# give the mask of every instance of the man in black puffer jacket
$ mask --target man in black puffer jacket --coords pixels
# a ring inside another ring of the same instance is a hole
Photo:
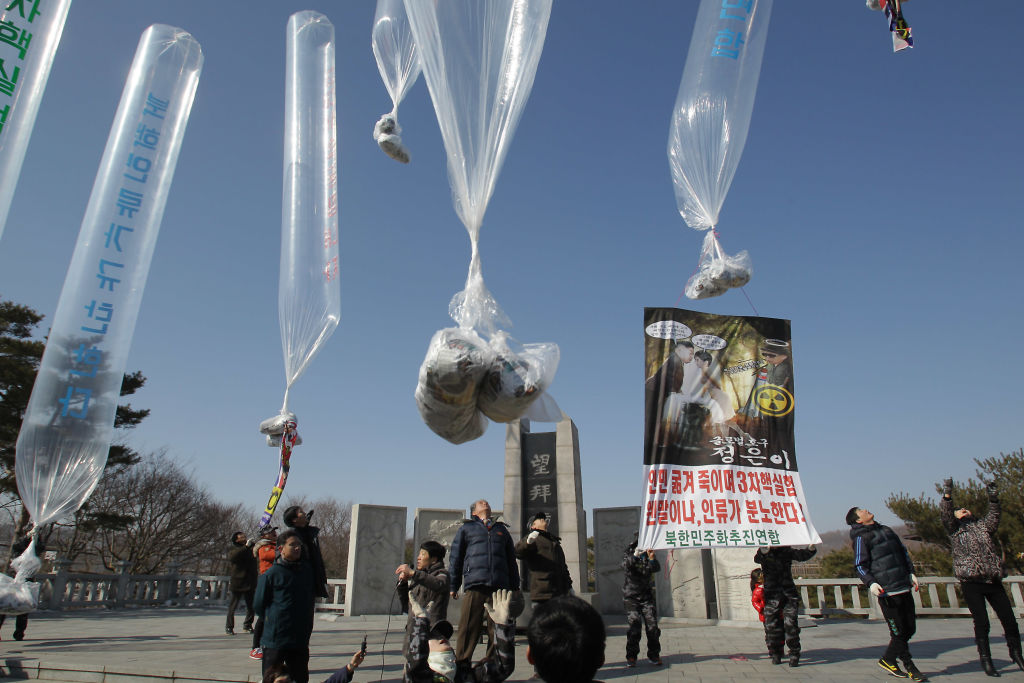
[[[894,676],[922,682],[928,678],[913,664],[908,643],[916,631],[916,610],[911,590],[917,591],[919,587],[910,556],[902,542],[891,528],[877,523],[869,510],[854,507],[847,512],[846,521],[851,527],[850,535],[854,546],[854,562],[858,575],[878,601],[890,632],[890,642],[878,665]],[[905,674],[899,667],[897,660],[902,660],[906,668]]]
[[[992,662],[989,641],[990,624],[985,604],[987,599],[1002,624],[1011,659],[1024,671],[1024,663],[1019,630],[1010,601],[1003,587],[1004,566],[992,537],[999,525],[1001,511],[996,485],[993,481],[986,485],[989,501],[989,510],[984,519],[978,519],[966,508],[954,509],[952,498],[952,479],[945,479],[940,507],[941,520],[950,536],[954,573],[961,585],[964,598],[973,617],[976,643],[982,668],[988,676],[999,676]]]
[[[456,661],[462,667],[469,665],[482,629],[486,603],[496,589],[520,590],[520,578],[510,531],[506,524],[491,520],[491,508],[486,500],[481,499],[473,503],[471,510],[473,517],[460,527],[451,546],[449,571],[451,599],[458,599],[458,589],[464,588],[464,601],[460,614],[456,655]],[[486,657],[493,657],[496,645],[492,622],[488,618],[488,633],[490,641]]]

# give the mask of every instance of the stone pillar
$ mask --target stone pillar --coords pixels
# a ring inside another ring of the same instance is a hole
[[[414,544],[413,548],[414,556],[422,543],[428,540],[433,540],[441,543],[449,552],[455,535],[467,516],[462,510],[452,509],[417,508],[414,517]],[[450,558],[446,554],[445,561],[446,567]]]
[[[711,597],[707,590],[708,584],[711,580],[712,558],[704,556],[704,551],[684,550],[658,551],[659,559],[663,565],[662,578],[667,585],[662,589],[662,584],[658,584],[659,600],[659,610],[666,616],[700,620],[717,618],[717,613],[711,613],[712,606],[707,603]]]
[[[171,562],[167,564],[168,574],[161,579],[159,589],[159,599],[166,604],[170,604],[178,599],[178,588],[179,572],[182,565],[178,562]]]
[[[400,613],[400,605],[395,594],[395,582],[393,569],[404,562],[404,547],[406,535],[406,507],[353,504],[352,513],[344,615],[349,616],[368,614],[387,614],[390,607],[392,615]]]
[[[56,610],[60,610],[67,589],[68,577],[68,572],[73,562],[64,558],[60,558],[54,562],[55,576],[50,597],[49,609]]]
[[[623,614],[622,589],[624,576],[621,564],[625,548],[631,543],[640,523],[640,506],[632,507],[601,508],[593,510],[595,549],[596,593],[594,603],[595,608],[602,614]]]
[[[732,622],[758,624],[759,620],[756,610],[751,606],[750,576],[751,570],[759,566],[752,561],[757,548],[716,548],[711,551],[713,555],[715,584],[717,597],[718,619]]]
[[[130,565],[130,561],[122,560],[117,563],[118,574],[117,581],[117,594],[115,597],[115,608],[123,608],[125,605],[129,586],[130,576],[128,572]]]
[[[563,419],[557,423],[555,432],[531,432],[529,420],[523,418],[509,423],[506,430],[504,517],[512,530],[514,540],[520,539],[535,512],[546,512],[551,520],[551,532],[560,538],[568,569],[576,592],[581,593],[588,591],[587,571],[586,518],[583,503],[578,430],[572,420],[563,414]]]

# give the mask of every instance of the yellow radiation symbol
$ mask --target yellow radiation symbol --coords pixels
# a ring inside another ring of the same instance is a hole
[[[755,396],[756,402],[762,414],[774,417],[780,417],[788,414],[793,410],[794,404],[794,399],[791,393],[784,388],[780,386],[769,384],[765,384],[758,389]]]

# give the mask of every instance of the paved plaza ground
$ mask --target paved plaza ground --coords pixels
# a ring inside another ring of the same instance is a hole
[[[164,608],[110,611],[42,612],[32,615],[24,642],[12,640],[13,620],[9,617],[0,632],[0,677],[88,683],[163,683],[167,681],[259,681],[259,663],[248,658],[250,635],[225,636],[223,610]],[[881,621],[849,620],[821,621],[803,629],[804,662],[799,668],[772,665],[764,651],[763,632],[759,627],[699,625],[662,620],[664,666],[657,668],[642,660],[635,670],[624,666],[625,623],[623,619],[610,619],[606,664],[598,676],[605,682],[731,681],[790,680],[841,681],[892,680],[876,664],[887,639],[887,629]],[[400,653],[404,617],[373,616],[331,619],[318,616],[311,644],[311,683],[319,683],[347,662],[366,634],[370,653],[355,677],[355,682],[400,681],[403,661]],[[978,667],[970,619],[920,619],[912,647],[918,666],[934,680],[964,681],[987,680]],[[1024,674],[1011,664],[998,625],[992,646],[996,665],[1002,674],[1024,682]],[[517,637],[517,665],[509,681],[527,681],[533,673],[525,658],[525,638]]]

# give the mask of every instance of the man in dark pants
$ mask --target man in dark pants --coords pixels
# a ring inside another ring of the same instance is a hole
[[[624,605],[627,616],[626,662],[628,667],[635,667],[639,650],[641,624],[643,624],[647,638],[648,658],[656,666],[663,664],[660,655],[660,634],[652,578],[661,568],[653,550],[639,550],[635,539],[626,549],[622,563],[625,576],[623,590]]]
[[[529,572],[530,597],[534,607],[547,600],[569,594],[572,587],[572,581],[559,538],[548,531],[549,523],[545,513],[537,512],[531,521],[531,531],[518,542],[515,547],[516,557],[523,560]]]
[[[496,589],[520,591],[520,578],[511,535],[507,524],[491,520],[491,508],[486,500],[481,499],[473,503],[471,510],[472,517],[461,526],[452,544],[449,571],[452,599],[458,599],[459,588],[464,587],[464,600],[460,613],[455,662],[461,667],[469,665],[478,640],[482,632],[485,604]],[[488,633],[490,641],[486,657],[493,657],[496,644],[493,632],[493,623],[488,619]]]
[[[773,664],[781,664],[784,645],[789,648],[789,667],[799,666],[801,647],[799,636],[798,614],[800,605],[800,598],[792,576],[792,561],[804,562],[814,556],[817,550],[812,546],[797,549],[789,546],[759,548],[753,560],[763,568],[764,619],[765,641]]]
[[[240,600],[244,599],[246,611],[243,627],[246,632],[252,633],[254,619],[253,598],[258,576],[258,563],[252,552],[253,540],[247,539],[245,534],[239,530],[232,534],[232,545],[228,552],[227,558],[230,564],[230,575],[229,588],[231,596],[228,606],[225,631],[229,635],[234,635],[234,614]]]
[[[894,676],[924,682],[927,678],[913,663],[908,643],[916,631],[916,610],[911,590],[919,590],[918,580],[914,574],[912,561],[905,547],[897,535],[888,527],[877,523],[870,511],[854,507],[847,512],[846,521],[851,527],[850,535],[854,545],[854,564],[859,576],[872,594],[876,596],[890,632],[890,642],[878,665]],[[907,672],[900,669],[897,660],[902,660]]]
[[[940,503],[940,515],[943,524],[950,536],[954,574],[961,584],[963,595],[973,619],[976,643],[982,668],[986,675],[996,677],[1000,675],[992,662],[989,640],[990,623],[986,607],[986,600],[990,603],[1001,623],[1011,659],[1024,671],[1020,633],[1011,603],[1002,584],[1005,568],[993,537],[999,525],[1001,510],[996,483],[990,482],[986,485],[990,506],[985,517],[980,520],[967,508],[954,509],[952,498],[953,483],[951,478],[944,480],[943,496]]]
[[[280,555],[272,567],[259,577],[255,599],[255,609],[266,622],[260,645],[263,651],[262,666],[263,675],[283,662],[287,667],[293,683],[308,683],[309,644],[314,618],[314,586],[313,571],[309,563],[302,558],[304,551],[299,533],[294,529],[289,529],[280,535],[278,541]]]

